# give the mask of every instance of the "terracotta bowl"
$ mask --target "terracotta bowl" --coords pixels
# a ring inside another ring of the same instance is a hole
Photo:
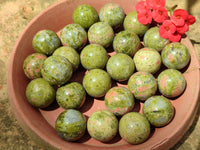
[[[102,143],[92,139],[86,132],[85,136],[76,142],[68,142],[61,139],[57,134],[54,128],[56,118],[63,109],[59,107],[55,104],[45,109],[37,109],[32,107],[27,101],[25,94],[25,89],[30,80],[25,77],[22,67],[24,59],[30,54],[34,52],[32,46],[32,39],[36,32],[43,29],[49,29],[58,32],[65,26],[70,23],[72,23],[72,14],[74,9],[79,5],[84,3],[89,4],[96,8],[98,12],[103,5],[109,2],[113,2],[117,3],[123,7],[126,14],[134,10],[137,0],[100,0],[96,1],[92,0],[64,0],[66,1],[61,1],[45,10],[32,20],[24,30],[16,43],[11,56],[8,75],[8,88],[9,98],[15,115],[18,121],[27,134],[31,136],[37,143],[44,146],[48,149],[88,149],[102,150],[109,149],[132,149],[136,150],[147,149],[167,149],[173,146],[184,134],[193,122],[198,106],[199,84],[199,62],[192,45],[188,38],[182,39],[182,43],[188,47],[191,55],[191,60],[189,65],[185,68],[182,71],[187,81],[187,87],[183,94],[177,98],[172,100],[171,101],[175,109],[175,115],[171,123],[162,128],[153,128],[150,137],[145,143],[137,145],[131,145],[127,143],[118,135],[113,140],[108,143]],[[105,109],[104,103],[102,99],[95,99],[88,97],[85,104],[80,110],[88,118],[93,111],[100,109]],[[72,79],[81,82],[84,72],[84,70],[74,75]],[[143,103],[137,102],[133,111],[141,112]]]

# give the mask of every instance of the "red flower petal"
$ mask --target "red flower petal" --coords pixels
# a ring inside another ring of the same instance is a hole
[[[140,23],[146,25],[146,24],[150,24],[152,21],[152,17],[151,12],[152,11],[148,10],[144,13],[138,13],[137,18]]]
[[[186,21],[187,24],[190,25],[194,24],[196,20],[194,16],[190,15],[189,15]]]
[[[159,7],[164,7],[166,2],[166,0],[146,0],[147,6],[151,7],[149,8],[155,9]]]
[[[159,23],[162,23],[164,20],[168,19],[168,14],[167,10],[163,7],[159,7],[155,9],[154,9],[152,13],[152,16],[155,21]]]
[[[148,8],[147,7],[146,1],[139,1],[136,5],[136,11],[139,13],[145,13]]]
[[[170,41],[173,42],[179,42],[181,38],[181,35],[179,33],[175,32],[175,33],[170,35],[169,38]]]
[[[185,31],[186,33],[189,29],[189,25],[187,24],[184,25],[180,27],[177,27],[177,31],[178,33],[183,35],[184,33],[185,35]]]
[[[173,23],[177,26],[182,26],[186,23],[185,22],[187,19],[189,15],[187,11],[182,9],[178,9],[173,12],[173,15],[170,16],[172,17],[170,17]]]

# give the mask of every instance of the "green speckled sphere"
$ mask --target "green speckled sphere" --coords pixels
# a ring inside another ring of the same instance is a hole
[[[111,26],[108,24],[104,22],[98,22],[94,24],[89,28],[88,33],[88,39],[91,44],[98,44],[104,46],[102,47],[107,47],[111,45],[113,41],[114,37],[114,32]]]
[[[137,18],[137,12],[135,11],[128,13],[124,20],[124,21],[123,25],[125,30],[128,30],[133,32],[139,36],[143,36],[145,33],[149,28],[149,23],[148,25],[144,25],[139,22]]]
[[[35,52],[41,53],[47,55],[51,55],[61,44],[60,38],[58,37],[56,33],[50,30],[40,30],[42,31],[38,31],[34,36],[32,42],[33,50],[34,48]]]
[[[42,78],[38,78],[36,79],[32,79],[34,80],[30,81],[26,88],[26,97],[29,103],[33,106],[37,108],[44,108],[50,105],[55,99],[56,93],[54,88],[46,81]]]
[[[81,138],[84,134],[86,129],[86,125],[87,125],[85,117],[78,110],[72,109],[68,109],[60,113],[56,120],[55,124],[55,128],[57,132],[60,137],[67,141],[75,141]]]
[[[107,71],[111,77],[112,78],[115,80],[119,81],[123,81],[129,79],[129,78],[133,73],[135,69],[135,66],[133,61],[131,57],[127,55],[122,53],[117,53],[119,54],[116,54],[110,57],[107,63],[106,67]]]
[[[127,31],[122,31],[120,32],[114,37],[113,44],[114,51],[117,53],[122,53],[126,54],[130,56],[133,56],[139,48],[140,46],[140,40],[138,36],[133,32],[126,30]]]
[[[100,10],[99,15],[100,21],[105,22],[107,22],[110,26],[115,27],[119,26],[119,25],[123,24],[123,23],[125,16],[124,12],[122,8],[122,7],[115,3],[108,3],[104,5]]]
[[[65,26],[62,30],[60,36],[61,41],[64,46],[69,46],[77,50],[79,50],[84,47],[87,42],[87,33],[83,27],[81,25],[77,24],[69,24]]]
[[[46,55],[39,53],[35,53],[28,55],[25,59],[23,63],[23,69],[26,76],[30,79],[40,78],[41,76],[41,71],[43,64],[47,57]]]
[[[172,119],[174,115],[174,109],[170,101],[166,98],[162,96],[153,96],[151,97],[145,101],[144,105],[143,106],[143,110],[142,108],[143,113],[148,120],[149,120],[150,124],[151,124],[156,127],[162,127],[168,124]]]
[[[87,122],[87,128],[88,132],[92,138],[93,138],[99,141],[103,142],[107,142],[114,138],[118,131],[118,121],[114,114],[106,110],[98,110],[91,114]]]
[[[159,29],[158,27],[153,27],[151,28],[145,33],[143,41],[146,48],[147,47],[154,48],[155,50],[160,51],[168,44],[171,42],[167,39],[165,39],[161,37],[160,38]]]
[[[157,79],[158,83],[158,88],[161,93],[165,96],[170,97],[176,97],[183,93],[184,89],[185,91],[186,85],[186,81],[184,77],[180,71],[173,69],[167,69],[163,71],[162,71],[159,75]]]
[[[41,71],[42,75],[42,77],[52,85],[60,85],[64,84],[71,78],[73,70],[72,71],[72,66],[70,62],[64,57],[59,55],[55,55],[47,58],[44,62],[43,67]]]
[[[80,59],[79,55],[77,51],[71,47],[65,46],[61,46],[63,47],[60,47],[54,51],[53,55],[59,55],[64,57],[67,58],[72,65],[73,69],[73,71],[76,71],[78,68],[80,64]]]
[[[141,114],[136,112],[130,112],[122,116],[122,117],[119,122],[119,133],[122,138],[126,141],[131,144],[140,144],[147,140],[150,134],[151,129],[150,128],[150,124],[144,115]]]
[[[152,73],[152,74],[156,72],[160,69],[161,63],[161,57],[159,53],[159,52],[152,48],[143,48],[136,52],[133,59],[137,70],[138,71],[142,71]]]
[[[72,109],[77,109],[81,107],[84,103],[85,102],[86,94],[85,90],[81,84],[77,82],[74,82],[70,83],[58,88],[56,94],[56,100],[58,104],[58,105],[65,109],[74,108]]]
[[[90,44],[83,48],[83,50],[81,52],[80,57],[81,63],[84,68],[88,70],[95,69],[103,69],[105,66],[108,60],[108,55],[106,50],[103,46],[96,44]]]
[[[72,18],[73,18],[73,22],[79,24],[84,28],[87,29],[93,24],[97,22],[99,18],[98,15],[97,11],[91,6],[87,4],[82,4],[84,5],[80,5],[74,10]]]
[[[104,96],[109,89],[110,89],[111,85],[111,79],[107,72],[101,69],[93,69],[89,71],[85,74],[85,75],[83,79],[83,86],[88,94],[93,97],[100,97]]]
[[[125,114],[126,113],[130,112],[133,108],[135,103],[133,95],[127,88],[118,86],[112,88],[106,93],[104,101],[105,103],[106,108],[115,115],[117,116],[121,116]]]
[[[178,70],[183,68],[189,63],[190,59],[190,54],[186,46],[181,43],[177,42],[173,43],[171,43],[165,46],[161,53],[162,61],[165,66],[172,69],[176,69]]]
[[[133,94],[135,98],[143,101],[147,99],[155,94],[157,90],[157,82],[153,75],[147,72],[137,72],[135,73],[129,78],[128,83],[128,88]]]

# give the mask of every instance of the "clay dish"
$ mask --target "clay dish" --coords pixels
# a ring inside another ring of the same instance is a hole
[[[122,6],[126,14],[134,10],[137,0],[100,0],[96,1],[92,0],[67,0],[59,2],[45,10],[33,19],[23,31],[16,43],[11,56],[8,73],[8,90],[10,102],[14,113],[20,125],[29,136],[39,144],[48,149],[80,149],[78,150],[84,149],[91,150],[89,149],[101,150],[110,149],[108,150],[121,149],[132,149],[136,150],[153,149],[168,149],[178,142],[191,125],[195,117],[199,103],[198,101],[199,91],[199,62],[193,47],[189,39],[184,37],[181,42],[188,47],[191,55],[191,60],[189,65],[182,71],[187,81],[187,87],[183,94],[177,98],[172,100],[171,101],[175,109],[175,115],[171,123],[162,128],[157,128],[153,129],[150,138],[144,143],[137,145],[130,145],[118,136],[108,143],[102,143],[92,139],[86,132],[85,136],[76,142],[68,142],[61,139],[57,134],[54,128],[55,120],[59,113],[64,110],[55,104],[45,109],[37,109],[32,107],[27,101],[25,95],[25,89],[30,80],[25,76],[22,68],[24,59],[30,54],[34,52],[32,46],[32,39],[36,32],[43,29],[49,29],[58,32],[65,26],[70,23],[72,23],[72,14],[74,9],[81,4],[89,4],[94,7],[95,7],[98,12],[103,5],[110,2],[115,2]],[[105,109],[104,102],[102,99],[95,99],[88,97],[84,106],[79,110],[88,118],[93,111],[100,109]],[[81,82],[84,72],[85,71],[81,71],[74,76],[73,76],[72,80]],[[133,111],[141,112],[143,103],[138,102]],[[120,83],[122,86],[124,83]]]

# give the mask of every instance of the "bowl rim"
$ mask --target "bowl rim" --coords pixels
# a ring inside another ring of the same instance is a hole
[[[27,118],[23,111],[24,110],[15,109],[16,106],[19,105],[16,100],[17,98],[16,94],[14,92],[15,90],[13,84],[14,76],[13,72],[14,64],[14,60],[16,53],[17,48],[18,48],[22,38],[27,31],[30,26],[34,24],[35,21],[49,11],[49,10],[54,9],[59,5],[72,1],[73,0],[62,0],[50,6],[41,12],[32,19],[21,33],[16,42],[10,57],[8,68],[8,76],[7,80],[8,90],[8,97],[14,114],[18,122],[22,128],[27,134],[31,134],[31,135],[36,143],[41,142],[46,146],[55,149],[59,148],[59,145],[56,145],[56,142],[51,141],[51,143],[47,142],[48,141],[48,136],[44,134],[42,136],[39,132],[36,126],[32,125],[31,121]],[[172,133],[162,141],[151,148],[154,149],[158,149],[162,148],[169,147],[169,145],[173,145],[177,143],[178,141],[185,133],[189,128],[192,124],[195,118],[199,105],[200,102],[198,100],[199,96],[200,84],[196,84],[196,88],[195,95],[196,103],[192,103],[197,106],[192,107],[195,109],[190,110],[183,120],[184,124],[183,123],[180,129]],[[182,42],[187,44],[189,48],[190,48],[195,60],[196,66],[197,67],[193,69],[196,71],[198,77],[197,79],[197,83],[199,83],[200,81],[200,75],[199,70],[200,68],[198,58],[194,50],[194,48],[188,37],[182,39]],[[92,147],[89,146],[85,146],[87,147],[82,147],[82,149],[87,149]],[[73,146],[70,146],[71,145],[70,143],[68,148],[73,148]],[[42,141],[38,138],[38,137],[42,139]],[[22,118],[26,118],[27,119],[22,119]],[[105,149],[105,147],[102,148]],[[76,145],[75,143],[74,146]],[[127,148],[130,149],[132,148]]]

